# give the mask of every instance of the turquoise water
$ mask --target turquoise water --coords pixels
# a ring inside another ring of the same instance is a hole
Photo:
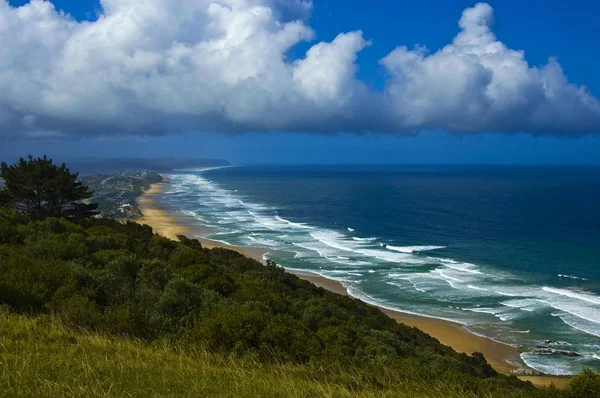
[[[523,352],[522,359],[530,366],[549,374],[571,374],[586,366],[600,368],[600,169],[591,167],[507,167],[309,166],[295,167],[253,166],[177,172],[169,176],[171,182],[162,199],[169,208],[194,216],[200,222],[218,229],[212,238],[235,245],[267,247],[268,256],[286,268],[311,272],[343,282],[351,295],[385,307],[460,322],[473,332],[518,347]]]

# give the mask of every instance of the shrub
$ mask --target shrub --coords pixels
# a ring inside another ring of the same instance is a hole
[[[78,294],[59,301],[55,308],[56,311],[60,318],[68,325],[72,327],[91,329],[97,329],[100,323],[102,315],[97,306],[86,297]]]
[[[16,310],[25,312],[38,311],[44,311],[52,300],[55,293],[74,276],[68,264],[60,260],[31,257],[16,249],[8,250],[8,255],[0,264],[0,303],[6,303]]]
[[[585,369],[570,382],[566,390],[567,396],[574,398],[586,397],[587,398],[600,398],[600,374],[597,373],[589,369]]]
[[[193,351],[204,348],[214,352],[249,356],[264,363],[275,362],[310,364],[326,371],[327,377],[336,378],[336,369],[352,369],[353,377],[343,376],[343,383],[353,390],[368,385],[377,387],[401,384],[406,380],[450,381],[460,392],[471,396],[554,395],[556,391],[534,389],[531,385],[496,373],[481,354],[460,354],[417,329],[399,324],[375,308],[354,299],[332,293],[301,280],[272,263],[267,266],[231,250],[204,248],[194,240],[173,241],[154,235],[149,227],[103,219],[72,221],[51,218],[22,224],[3,223],[0,216],[0,304],[7,304],[11,310],[39,314],[54,312],[70,326],[145,339],[167,341]],[[578,377],[565,392],[569,396],[591,396],[600,390],[599,375],[588,371]]]
[[[166,330],[175,331],[182,328],[193,328],[195,324],[195,319],[202,305],[203,297],[203,289],[192,283],[179,279],[172,279],[165,287],[162,295],[156,305],[158,313],[164,321],[163,326]]]

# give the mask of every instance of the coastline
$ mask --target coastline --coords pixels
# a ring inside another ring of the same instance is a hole
[[[408,326],[415,327],[437,339],[443,344],[451,347],[457,351],[466,353],[481,352],[493,368],[500,373],[509,374],[519,368],[527,368],[520,358],[520,352],[514,347],[471,333],[460,324],[455,322],[411,314],[375,306],[393,319]],[[143,215],[137,222],[151,226],[156,233],[171,239],[177,240],[177,235],[185,235],[198,239],[205,248],[224,248],[238,251],[261,262],[268,250],[257,247],[239,247],[208,239],[202,237],[212,233],[212,229],[199,225],[196,219],[187,219],[188,216],[173,213],[159,204],[156,197],[162,193],[166,182],[153,184],[137,200]],[[286,271],[325,289],[343,295],[350,296],[346,288],[342,283],[314,274]],[[559,388],[564,387],[571,377],[556,376],[518,376],[522,380],[527,380],[538,386],[546,386],[553,384]]]
[[[136,221],[142,224],[146,224],[152,227],[155,233],[174,240],[178,240],[177,235],[187,235],[200,241],[203,247],[208,248],[224,248],[238,251],[246,256],[262,262],[267,250],[256,247],[242,247],[230,246],[220,242],[203,238],[214,230],[198,225],[197,221],[193,223],[184,215],[177,215],[170,212],[158,203],[155,197],[163,192],[165,183],[152,184],[152,185],[136,200],[144,216]]]

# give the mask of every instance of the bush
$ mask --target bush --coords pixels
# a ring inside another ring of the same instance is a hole
[[[343,381],[352,389],[367,385],[377,386],[401,385],[403,380],[450,381],[467,395],[475,396],[519,394],[553,396],[557,391],[531,389],[531,385],[496,373],[481,354],[459,354],[418,330],[397,323],[377,309],[354,299],[332,293],[301,280],[271,263],[267,267],[232,250],[203,248],[197,241],[182,238],[179,243],[154,235],[149,227],[103,219],[74,222],[53,218],[27,223],[5,223],[0,216],[0,305],[7,304],[11,310],[36,314],[55,313],[69,326],[144,339],[167,341],[190,350],[206,349],[212,352],[248,356],[266,363],[313,364],[335,379],[336,369],[352,369],[356,377]],[[579,376],[565,392],[569,396],[592,396],[600,390],[599,376],[590,371]]]
[[[8,255],[0,263],[0,303],[6,303],[16,310],[26,312],[37,312],[44,311],[53,299],[55,293],[73,277],[72,271],[66,262],[58,260],[28,256],[17,249],[8,249]]]
[[[589,369],[585,369],[570,382],[566,390],[567,397],[578,398],[584,397],[589,398],[600,398],[600,375],[597,373]]]
[[[203,297],[203,289],[192,283],[179,279],[173,279],[165,286],[163,294],[159,299],[156,305],[158,313],[163,318],[163,329],[175,332],[180,329],[185,329],[194,328],[196,317],[202,305]]]
[[[97,306],[86,297],[78,294],[58,302],[55,309],[60,318],[65,322],[65,324],[72,327],[88,329],[95,329],[99,325],[102,316]]]
[[[22,242],[22,237],[18,230],[17,225],[21,220],[19,216],[16,212],[6,209],[0,208],[0,245],[13,243],[16,244]]]

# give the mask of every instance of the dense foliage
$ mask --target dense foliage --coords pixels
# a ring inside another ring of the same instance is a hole
[[[16,213],[5,210],[0,212],[0,301],[12,311],[32,315],[48,313],[55,314],[67,325],[92,331],[138,338],[149,342],[166,340],[174,346],[193,350],[201,348],[213,353],[255,358],[258,362],[304,364],[318,369],[357,369],[361,377],[360,385],[385,388],[393,380],[411,379],[452,382],[466,393],[513,394],[555,394],[555,391],[537,389],[513,377],[498,375],[480,354],[459,354],[419,330],[395,322],[380,311],[357,300],[326,291],[285,272],[272,262],[265,266],[234,251],[223,249],[204,249],[198,241],[182,237],[177,242],[155,235],[150,227],[104,219],[84,219],[77,222],[53,218],[26,222]]]
[[[0,176],[4,181],[4,187],[0,192],[0,205],[8,206],[34,220],[38,220],[48,217],[88,217],[96,214],[97,205],[92,203],[84,203],[84,200],[91,198],[93,193],[83,183],[78,180],[78,175],[70,172],[64,163],[58,166],[45,156],[40,158],[33,158],[30,154],[27,159],[20,158],[18,162],[12,165],[2,162],[0,166]]]
[[[0,305],[0,397],[86,397],[208,397],[379,397],[466,398],[496,396],[528,397],[532,396],[582,398],[598,397],[598,377],[589,371],[577,376],[564,391],[515,389],[502,393],[485,393],[479,387],[477,395],[465,388],[463,379],[427,378],[418,377],[419,367],[405,366],[401,374],[394,369],[377,377],[368,377],[368,370],[350,366],[322,367],[300,364],[259,361],[251,356],[238,357],[221,353],[211,353],[201,347],[179,347],[171,342],[160,340],[149,342],[111,335],[68,328],[54,316],[46,315],[31,317],[9,313]]]

